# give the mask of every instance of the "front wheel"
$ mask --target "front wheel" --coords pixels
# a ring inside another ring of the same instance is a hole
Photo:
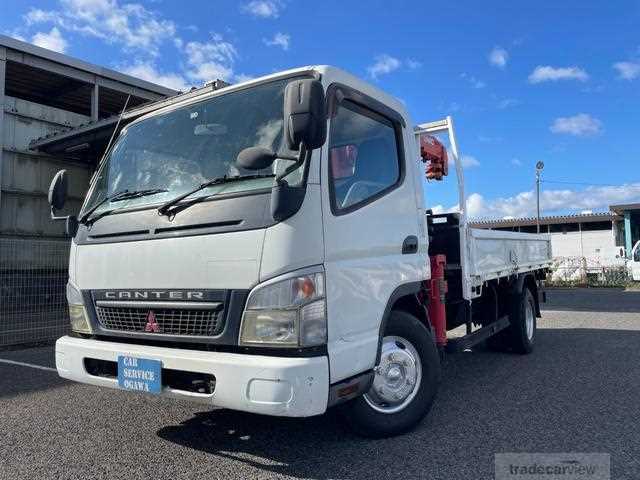
[[[368,437],[387,437],[403,433],[411,429],[428,413],[434,400],[440,378],[440,361],[437,349],[430,332],[422,323],[410,314],[399,311],[394,311],[385,330],[382,345],[380,361],[374,370],[375,375],[371,388],[362,396],[349,402],[342,406],[342,411],[346,419],[358,433]]]

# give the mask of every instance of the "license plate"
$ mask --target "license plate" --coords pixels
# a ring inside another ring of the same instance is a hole
[[[162,365],[161,361],[127,356],[118,356],[118,384],[122,389],[150,393],[160,393],[162,388],[161,376],[162,370]]]

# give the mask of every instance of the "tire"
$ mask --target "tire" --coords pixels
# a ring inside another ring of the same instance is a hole
[[[509,317],[510,326],[498,334],[487,341],[488,346],[495,350],[507,350],[522,354],[528,354],[532,352],[535,340],[537,325],[535,302],[534,296],[528,287],[524,287],[522,293],[511,296],[511,301]]]
[[[373,438],[383,438],[403,434],[416,426],[430,410],[436,395],[441,374],[440,357],[431,333],[420,321],[410,314],[400,311],[393,311],[383,335],[383,349],[379,365],[377,366],[373,384],[368,392],[340,407],[342,415],[355,431],[360,435]],[[400,398],[392,401],[397,403],[386,403],[385,398]],[[377,393],[382,391],[382,397]]]

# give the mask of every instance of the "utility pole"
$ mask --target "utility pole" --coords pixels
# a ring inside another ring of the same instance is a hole
[[[538,161],[536,165],[536,197],[537,219],[536,223],[537,227],[537,233],[540,233],[540,179],[541,173],[544,167],[544,162]]]

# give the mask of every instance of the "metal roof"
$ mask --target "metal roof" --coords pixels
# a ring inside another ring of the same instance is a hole
[[[610,208],[611,210],[620,215],[622,215],[625,211],[629,211],[636,210],[640,211],[640,203],[633,203],[629,204],[625,204],[611,205]]]
[[[556,216],[549,216],[541,217],[540,222],[541,225],[590,223],[616,220],[620,217],[615,213],[611,212],[601,212],[603,213],[581,214],[575,214]],[[480,220],[474,220],[470,221],[471,226],[481,228],[506,228],[528,226],[534,226],[538,223],[536,217],[527,217],[523,218],[502,219]]]
[[[48,60],[63,65],[67,66],[108,79],[121,83],[134,86],[148,91],[166,96],[171,95],[175,95],[177,91],[128,75],[103,67],[92,64],[69,56],[27,43],[5,35],[0,35],[0,47],[4,47]]]

